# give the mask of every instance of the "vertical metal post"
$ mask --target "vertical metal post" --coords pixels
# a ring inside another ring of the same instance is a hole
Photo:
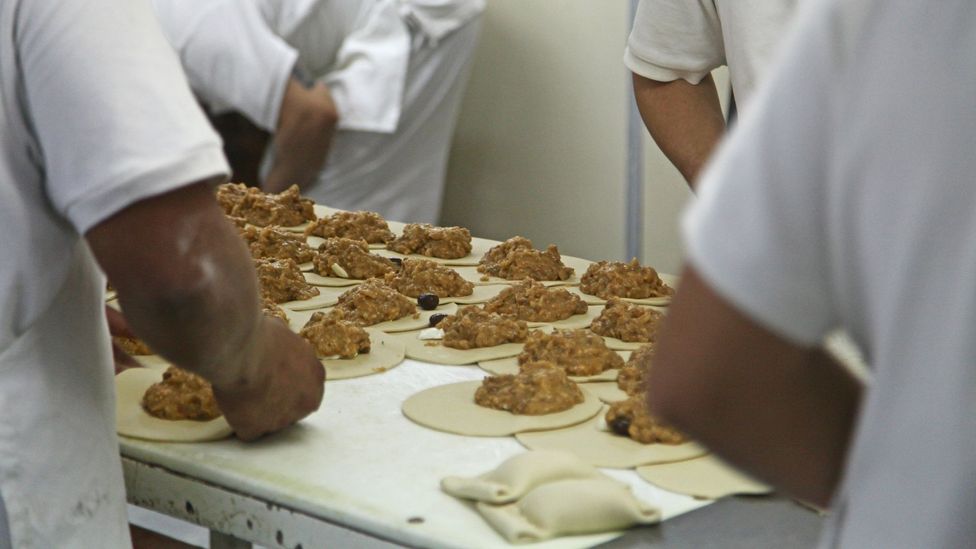
[[[633,258],[643,261],[644,203],[643,181],[644,177],[644,164],[642,142],[644,128],[633,93],[633,87],[630,82],[630,74],[627,70],[627,95],[628,105],[627,142],[627,180],[625,200],[625,232],[626,260]],[[632,27],[639,0],[630,0],[630,15],[629,20]]]

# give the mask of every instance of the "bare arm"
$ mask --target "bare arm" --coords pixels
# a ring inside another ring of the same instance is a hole
[[[725,122],[715,85],[710,75],[705,77],[699,84],[693,85],[681,79],[670,82],[659,82],[634,74],[633,79],[636,101],[643,120],[652,137],[664,153],[677,168],[690,186],[694,188],[698,174],[725,131]]]
[[[649,380],[649,401],[652,411],[671,422],[739,466],[804,500],[826,507],[840,477],[863,388],[859,381],[820,349],[803,348],[786,341],[744,316],[708,287],[691,267],[682,276],[682,285],[671,307],[659,342]]]
[[[248,439],[285,427],[316,409],[321,399],[324,373],[311,348],[279,322],[264,318],[259,309],[256,278],[250,256],[238,235],[217,206],[210,184],[198,183],[135,203],[91,229],[85,236],[99,262],[118,292],[119,300],[131,329],[165,358],[210,380],[222,410],[241,438]]]
[[[320,83],[307,89],[292,77],[287,86],[274,138],[275,150],[275,161],[262,186],[266,192],[281,192],[294,183],[303,189],[312,184],[325,162],[338,122],[338,115],[327,86]]]

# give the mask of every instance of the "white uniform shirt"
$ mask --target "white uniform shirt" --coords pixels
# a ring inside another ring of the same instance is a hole
[[[789,340],[814,347],[831,327],[844,326],[863,348],[874,371],[823,546],[859,547],[967,547],[973,544],[973,510],[976,506],[976,269],[976,155],[972,154],[976,137],[976,70],[976,4],[962,0],[942,1],[937,8],[910,0],[815,1],[803,12],[782,63],[704,177],[699,197],[684,221],[690,260],[708,283],[738,309]]]
[[[195,104],[176,61],[145,4],[123,0],[44,2],[20,0],[0,0],[0,233],[0,414],[0,486],[14,545],[26,547],[114,547],[128,545],[123,490],[114,421],[111,355],[103,308],[104,281],[80,235],[129,204],[185,183],[226,172],[219,141]]]
[[[771,64],[794,13],[797,0],[640,0],[625,54],[625,63],[630,70],[649,79],[666,82],[682,79],[696,85],[714,69],[724,65],[729,67],[731,84],[740,110],[748,101],[765,71]]]

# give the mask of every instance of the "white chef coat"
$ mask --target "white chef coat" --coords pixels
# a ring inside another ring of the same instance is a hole
[[[783,60],[701,180],[700,194],[683,221],[691,261],[711,287],[746,315],[789,340],[815,347],[830,328],[842,325],[860,345],[873,369],[873,381],[865,395],[843,480],[837,492],[822,545],[858,548],[970,547],[973,542],[973,510],[976,506],[976,320],[976,156],[972,151],[976,136],[976,71],[972,70],[976,48],[976,4],[966,0],[949,0],[934,6],[912,0],[816,0],[803,7]]]
[[[103,308],[104,281],[81,234],[133,202],[227,170],[218,138],[210,129],[182,77],[179,66],[146,4],[124,0],[67,0],[60,2],[0,0],[0,232],[0,402],[0,490],[7,513],[10,540],[18,547],[128,547],[124,492],[114,425],[113,367]]]

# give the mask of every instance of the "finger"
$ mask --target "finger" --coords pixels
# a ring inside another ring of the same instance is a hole
[[[132,338],[136,337],[129,327],[124,315],[119,311],[109,306],[105,306],[105,312],[110,334],[115,336],[128,337]]]

